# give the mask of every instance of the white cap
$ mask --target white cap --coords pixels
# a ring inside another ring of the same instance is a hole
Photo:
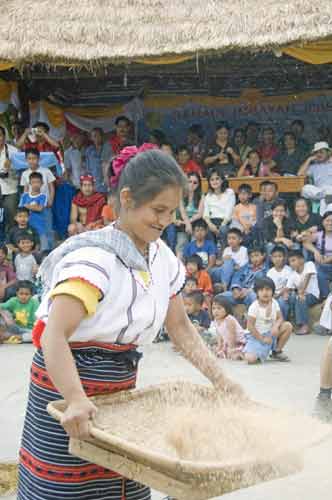
[[[322,141],[314,144],[314,147],[312,151],[314,153],[318,152],[318,151],[326,149],[327,150],[331,150],[331,149],[328,143],[324,141]]]

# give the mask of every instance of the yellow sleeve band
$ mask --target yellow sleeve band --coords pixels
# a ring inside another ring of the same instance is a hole
[[[88,316],[93,315],[96,311],[98,303],[102,295],[99,289],[87,282],[78,278],[69,279],[57,285],[51,293],[50,296],[52,298],[59,295],[69,295],[74,297],[81,301],[85,308]]]

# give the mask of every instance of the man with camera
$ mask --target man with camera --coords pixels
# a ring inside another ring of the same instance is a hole
[[[11,167],[11,158],[17,151],[16,147],[6,143],[6,132],[4,128],[0,126],[0,195],[2,199],[2,204],[0,218],[1,220],[5,215],[7,229],[13,226],[18,200],[18,181],[15,170]],[[3,223],[3,219],[0,222]]]
[[[23,150],[27,150],[32,148],[36,149],[40,152],[51,152],[55,153],[61,164],[62,160],[60,153],[60,146],[58,142],[49,135],[49,127],[47,123],[41,122],[36,122],[32,128],[27,128],[23,134],[17,142],[17,147]]]
[[[298,172],[298,176],[309,176],[312,180],[312,184],[306,184],[302,190],[302,196],[308,199],[315,200],[320,200],[320,212],[322,216],[325,213],[327,206],[332,203],[332,160],[331,155],[332,151],[327,142],[322,141],[315,144],[311,154],[301,166]]]

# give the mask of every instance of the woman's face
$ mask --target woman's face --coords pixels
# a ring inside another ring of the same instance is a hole
[[[332,215],[330,215],[325,218],[322,223],[326,232],[332,232]]]
[[[249,155],[249,161],[250,165],[254,168],[256,168],[258,167],[260,162],[260,158],[258,154],[255,152],[254,152]]]
[[[214,191],[221,188],[222,181],[220,176],[216,173],[213,173],[210,178],[210,179],[209,183],[212,190]]]
[[[216,133],[216,137],[217,141],[223,142],[227,142],[229,137],[229,132],[227,128],[223,127],[219,129],[218,129]]]
[[[284,219],[286,216],[286,211],[284,207],[285,206],[280,205],[280,206],[275,207],[272,212],[273,218],[280,219]]]
[[[176,209],[179,205],[182,194],[182,190],[177,186],[168,186],[151,200],[140,206],[136,207],[133,199],[129,190],[123,189],[120,195],[121,210],[120,215],[120,223],[123,228],[131,237],[138,248],[143,248],[149,243],[158,239],[166,227],[173,222],[173,217]]]
[[[299,217],[303,217],[307,215],[309,211],[308,212],[308,208],[306,202],[302,200],[300,200],[296,203],[295,208],[295,214]]]
[[[286,135],[284,139],[284,142],[286,149],[294,149],[296,147],[296,143],[292,135]]]
[[[199,181],[196,176],[193,175],[188,177],[188,183],[189,191],[192,192],[193,192],[198,189],[199,183]]]

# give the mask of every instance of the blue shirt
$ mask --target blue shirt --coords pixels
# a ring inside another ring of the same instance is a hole
[[[267,272],[269,268],[267,262],[264,262],[262,266],[258,268],[254,269],[251,263],[249,263],[240,268],[234,275],[232,279],[231,285],[231,289],[235,287],[244,288],[254,288],[255,284],[255,280],[266,277]]]
[[[185,246],[183,254],[185,258],[191,257],[196,254],[200,256],[203,262],[203,266],[207,268],[210,255],[216,255],[217,251],[216,246],[213,241],[209,240],[205,240],[202,246],[198,246],[196,240],[190,242]]]
[[[108,162],[111,158],[111,149],[108,143],[104,143],[101,148],[99,153],[94,145],[88,146],[85,152],[85,160],[86,168],[87,172],[95,178],[96,182],[96,191],[102,193],[108,191],[108,186],[104,183],[103,168],[103,162]]]
[[[46,213],[45,209],[47,205],[47,198],[45,194],[32,195],[27,192],[22,194],[19,205],[19,207],[23,207],[27,205],[34,204],[44,207],[44,209],[40,212],[29,210],[29,225],[36,230],[39,235],[42,235],[46,233]]]

